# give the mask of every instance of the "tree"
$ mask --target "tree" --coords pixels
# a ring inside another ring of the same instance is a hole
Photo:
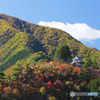
[[[0,81],[1,83],[4,78],[5,74],[2,72],[0,72]]]
[[[92,61],[88,56],[88,58],[84,58],[83,61],[84,64],[82,66],[83,68],[87,67],[85,68],[89,67],[92,67],[98,69],[98,65],[96,61]]]
[[[91,81],[90,81],[88,85],[89,90],[92,91],[96,92],[100,92],[100,79],[95,79]]]
[[[59,58],[60,59],[67,60],[65,59],[71,58],[71,53],[68,46],[66,45],[63,45],[59,46],[55,52],[55,56]]]
[[[90,58],[85,58],[83,59],[84,65],[83,63],[82,67],[87,67],[85,68],[90,67],[91,67],[92,62]]]

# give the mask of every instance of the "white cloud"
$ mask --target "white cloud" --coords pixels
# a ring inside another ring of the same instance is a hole
[[[87,41],[92,43],[93,41],[91,40],[99,39],[100,37],[100,30],[96,30],[88,26],[87,24],[83,23],[77,23],[73,24],[67,23],[64,24],[64,23],[52,21],[53,22],[47,22],[41,21],[37,24],[44,26],[47,26],[60,29],[68,33],[74,37],[75,38],[81,41]]]

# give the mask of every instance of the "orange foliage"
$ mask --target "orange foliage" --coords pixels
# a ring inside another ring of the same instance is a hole
[[[20,94],[19,90],[16,88],[14,88],[12,92],[14,95],[19,96]]]
[[[0,88],[1,90],[2,86],[0,83]]]
[[[3,90],[5,94],[9,94],[12,93],[12,89],[9,85],[8,87],[3,88]]]
[[[50,64],[53,64],[53,61],[50,61]]]
[[[57,91],[60,91],[60,89],[57,89]]]
[[[2,93],[2,85],[0,83],[0,93]]]
[[[12,68],[9,68],[6,72],[6,74],[10,74],[12,72]]]
[[[74,68],[73,71],[75,73],[79,73],[81,71],[80,68]]]

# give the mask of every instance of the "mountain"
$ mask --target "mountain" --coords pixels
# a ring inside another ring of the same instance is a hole
[[[79,57],[84,58],[90,57],[91,61],[94,62],[96,61],[99,67],[100,65],[100,51],[99,51],[94,48],[84,46],[81,42],[77,40],[67,33],[61,30],[48,27],[41,26],[34,24],[32,24],[17,18],[3,14],[0,14],[0,69],[1,71],[12,66],[14,67],[15,66],[21,63],[26,63],[26,62],[30,64],[39,62],[50,61],[54,55],[55,50],[61,45],[65,44],[69,46],[70,50],[73,54],[76,53]]]

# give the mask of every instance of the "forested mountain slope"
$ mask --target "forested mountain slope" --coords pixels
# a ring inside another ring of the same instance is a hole
[[[47,27],[45,27],[29,23],[20,19],[10,16],[2,14],[0,14],[0,70],[4,70],[9,67],[12,66],[16,65],[16,63],[21,62],[19,63],[27,62],[32,63],[36,62],[47,61],[51,60],[54,55],[55,50],[61,45],[65,44],[68,45],[72,53],[77,53],[78,56],[83,58],[90,57],[92,61],[92,62],[96,61],[99,67],[100,65],[100,51],[97,50],[93,48],[84,46],[83,44],[71,36],[67,33],[61,30]]]

